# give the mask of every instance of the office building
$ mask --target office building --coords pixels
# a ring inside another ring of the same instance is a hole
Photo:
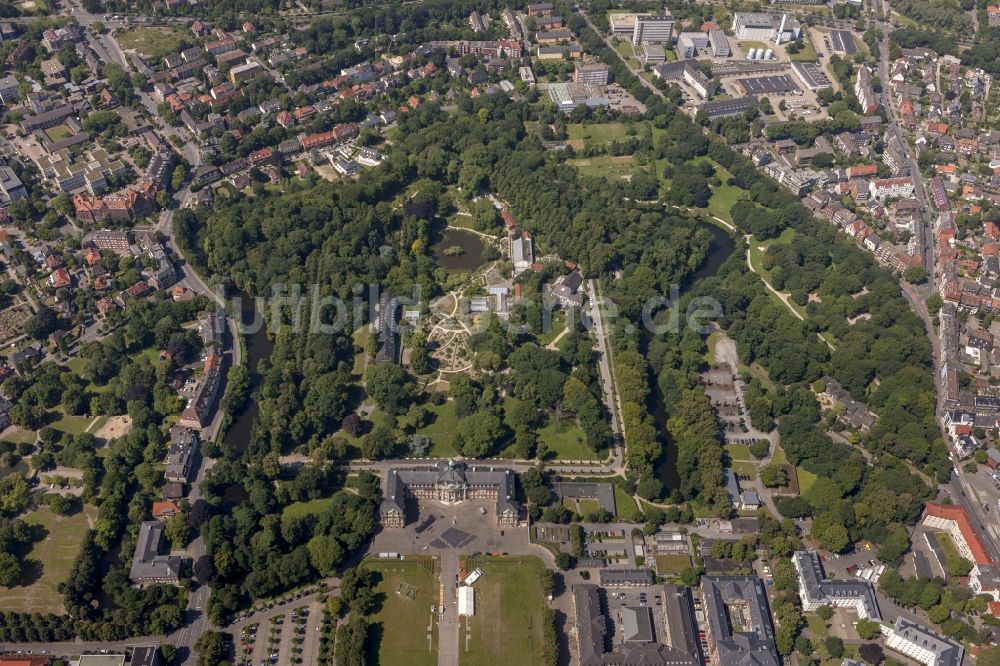
[[[633,45],[652,44],[670,44],[673,36],[674,20],[671,14],[652,16],[637,16],[635,22],[632,38]]]
[[[604,86],[608,84],[609,67],[603,63],[595,62],[574,62],[574,69],[573,82],[579,84],[591,84],[600,86]]]
[[[851,580],[831,580],[825,578],[818,555],[813,551],[796,551],[792,559],[798,574],[799,586],[799,593],[803,609],[809,613],[823,606],[844,607],[856,609],[859,619],[867,619],[881,622],[881,615],[872,583],[861,579]]]
[[[959,644],[903,617],[898,617],[886,640],[886,647],[891,650],[928,666],[961,666],[964,655],[964,648]]]
[[[702,590],[704,598],[704,611],[707,616],[710,652],[709,656],[714,663],[726,665],[755,666],[777,666],[781,663],[774,640],[774,630],[763,582],[755,576],[703,576],[702,581]]]
[[[728,38],[722,30],[718,29],[713,29],[708,32],[709,40],[714,57],[730,57],[733,53]]]
[[[140,525],[140,529],[129,575],[130,582],[140,586],[154,583],[175,584],[179,583],[179,579],[181,567],[181,558],[167,554],[160,554],[163,546],[165,525],[160,521],[145,521]]]
[[[15,103],[20,100],[20,94],[18,90],[18,81],[13,75],[0,78],[0,100],[6,105],[10,105]]]

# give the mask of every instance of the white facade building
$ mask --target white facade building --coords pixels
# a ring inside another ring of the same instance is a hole
[[[964,650],[962,646],[922,626],[899,617],[895,624],[887,634],[886,646],[891,650],[917,661],[926,666],[960,666],[963,660]]]
[[[632,45],[649,44],[668,44],[672,42],[674,23],[674,18],[669,14],[653,16],[637,16],[632,37]]]

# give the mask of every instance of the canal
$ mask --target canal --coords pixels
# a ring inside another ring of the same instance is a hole
[[[666,426],[667,417],[664,397],[657,383],[654,387],[655,397],[653,412],[662,447],[662,453],[655,466],[655,473],[668,492],[676,487],[680,481],[677,470],[677,449],[674,445]],[[686,291],[699,281],[715,275],[721,266],[735,250],[735,242],[726,230],[713,224],[706,223],[704,227],[712,233],[712,239],[708,255],[698,270],[690,275],[682,286],[682,290]],[[650,336],[646,335],[647,344]]]

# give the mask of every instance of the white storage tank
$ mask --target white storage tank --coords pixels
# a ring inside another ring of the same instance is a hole
[[[764,60],[771,60],[773,57],[773,49],[768,48],[765,53],[764,56]]]

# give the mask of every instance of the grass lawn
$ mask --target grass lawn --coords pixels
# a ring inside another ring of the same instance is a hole
[[[616,485],[614,489],[617,516],[621,521],[631,522],[637,520],[640,512],[634,498],[625,493],[626,492]]]
[[[45,130],[45,133],[51,141],[56,142],[69,137],[73,134],[69,127],[64,124],[60,124]]]
[[[578,499],[579,513],[584,516],[595,514],[600,510],[600,503],[595,499]]]
[[[333,505],[333,497],[328,498],[321,498],[307,501],[295,502],[283,508],[282,515],[283,520],[324,512]]]
[[[88,427],[93,420],[92,418],[83,416],[72,416],[62,415],[59,419],[50,425],[54,428],[69,434],[80,434],[87,430]]]
[[[725,444],[725,449],[733,461],[754,461],[755,459],[750,452],[749,446],[740,444]]]
[[[559,424],[551,423],[536,431],[539,443],[545,442],[551,455],[554,454],[555,459],[572,460],[591,460],[599,458],[587,445],[585,435],[580,427],[575,424]]]
[[[705,359],[708,364],[713,365],[715,364],[715,350],[719,335],[722,334],[718,331],[714,331],[706,338],[706,348]]]
[[[364,350],[365,344],[369,334],[369,330],[367,326],[362,326],[355,330],[352,336],[354,345],[358,346],[363,350],[355,356],[352,371],[352,375],[359,377],[363,375],[365,364],[365,358],[366,354]]]
[[[671,554],[667,555],[655,555],[657,573],[662,576],[665,575],[677,575],[691,564],[691,560],[690,556],[681,554]]]
[[[620,156],[600,155],[593,157],[568,160],[567,162],[578,169],[581,175],[607,178],[613,180],[618,180],[633,174],[636,170],[634,165],[632,156]]]
[[[96,512],[92,506],[85,506],[84,510],[70,516],[60,517],[43,507],[28,514],[24,519],[27,524],[42,526],[47,532],[47,536],[35,543],[25,559],[26,569],[35,571],[31,585],[15,587],[11,589],[0,588],[0,609],[26,612],[63,613],[63,599],[57,588],[59,584],[67,580],[83,539]]]
[[[796,467],[796,472],[798,480],[800,492],[800,495],[805,494],[812,486],[816,482],[817,476],[801,467]]]
[[[172,28],[143,27],[130,30],[116,32],[115,36],[121,47],[126,50],[134,50],[146,57],[158,59],[179,50],[182,39],[186,36],[183,30]]]
[[[771,48],[769,44],[764,42],[758,41],[749,40],[737,42],[743,53],[748,53],[750,49],[762,49],[766,51],[769,48]]]
[[[502,655],[504,663],[527,666],[543,664],[543,614],[546,604],[540,583],[543,567],[541,561],[533,557],[517,558],[478,558],[476,563],[485,573],[476,583],[475,616],[464,620],[460,625],[459,646],[459,663],[465,666],[492,666],[497,663],[498,655]],[[465,626],[471,626],[471,636],[467,642],[465,636]],[[381,661],[385,664],[405,663],[398,661]]]
[[[818,59],[815,47],[810,42],[806,41],[805,46],[796,54],[789,55],[790,61],[816,62]]]
[[[824,620],[815,614],[810,614],[806,616],[807,622],[807,627],[814,638],[821,638],[826,637],[829,633]]]
[[[788,460],[783,448],[779,445],[774,448],[771,459],[771,463],[776,464],[787,464]]]
[[[763,257],[768,247],[779,244],[790,244],[794,238],[796,233],[794,229],[787,228],[776,239],[759,240],[754,237],[750,237],[750,260],[755,272],[762,276],[770,283],[771,281],[771,276],[769,271],[764,269],[762,265]]]
[[[710,158],[702,157],[693,160],[694,164],[703,161],[708,162],[715,170],[715,175],[721,182],[719,186],[714,187],[709,201],[708,208],[711,213],[727,222],[732,223],[730,209],[735,202],[740,199],[744,190],[738,187],[728,185],[727,182],[732,176],[731,172]]]
[[[610,123],[588,124],[586,125],[577,123],[567,125],[567,133],[569,141],[582,141],[586,143],[608,143],[612,141],[626,136],[626,126],[622,123]],[[626,45],[631,49],[631,44]]]
[[[382,602],[380,610],[371,619],[372,624],[369,635],[369,658],[366,663],[423,665],[432,666],[437,663],[437,623],[430,609],[439,601],[439,585],[435,562],[429,558],[411,558],[404,561],[366,560],[364,566],[382,573],[382,580],[376,588],[376,595]],[[396,592],[403,582],[416,589],[412,599]]]
[[[431,448],[429,455],[435,457],[451,457],[458,454],[452,445],[452,438],[457,428],[458,418],[454,412],[454,402],[448,401],[438,406],[427,403],[427,407],[434,416],[433,421],[427,426],[418,430],[417,433],[428,437],[431,441]],[[400,419],[401,423],[406,419]]]
[[[757,476],[757,467],[754,463],[746,461],[734,461],[731,465],[731,467],[735,473],[747,476],[753,478]]]
[[[16,427],[9,433],[2,438],[5,440],[16,444],[23,443],[34,443],[37,438],[37,432],[26,430]]]
[[[562,309],[552,314],[550,331],[542,332],[537,336],[540,346],[547,346],[553,342],[566,328],[565,323],[566,316]]]

